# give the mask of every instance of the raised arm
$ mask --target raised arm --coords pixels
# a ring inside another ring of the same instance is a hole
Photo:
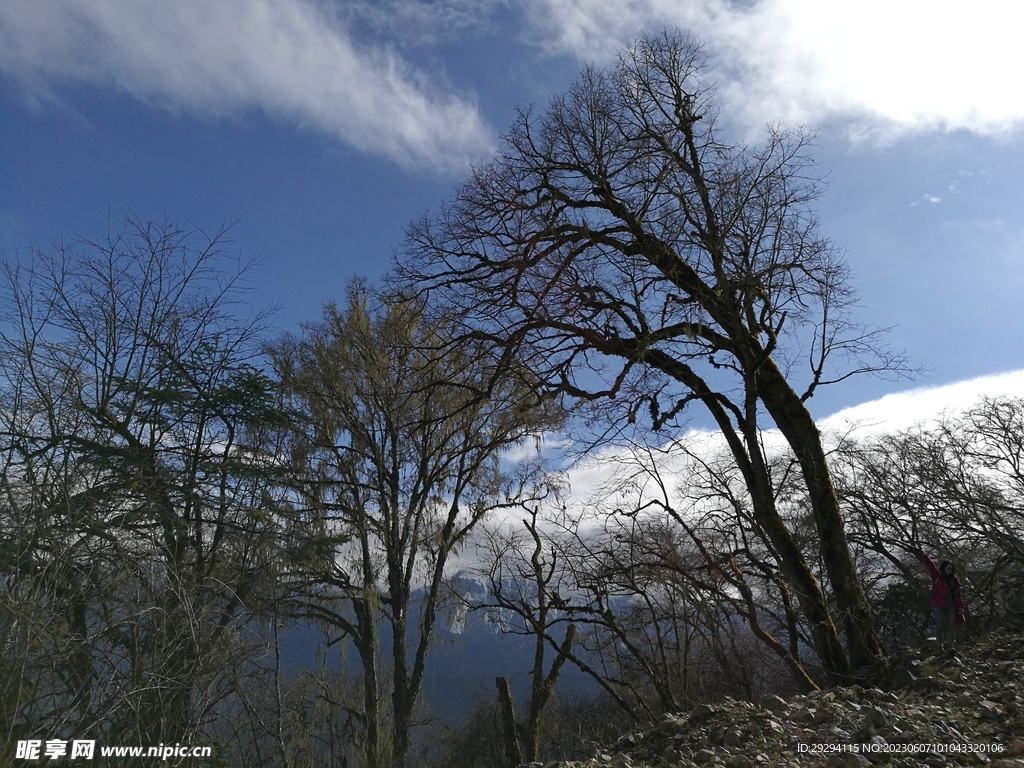
[[[938,569],[930,558],[922,551],[918,551],[918,557],[924,564],[928,570],[930,577],[934,580],[938,579],[940,575]]]

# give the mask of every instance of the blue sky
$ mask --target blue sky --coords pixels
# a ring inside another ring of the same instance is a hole
[[[402,241],[405,223],[452,192],[469,163],[486,161],[519,104],[538,104],[565,87],[581,63],[606,61],[644,29],[687,28],[705,40],[727,123],[754,141],[767,121],[818,130],[817,160],[830,185],[820,207],[823,231],[846,249],[866,322],[894,327],[890,341],[931,371],[915,383],[929,387],[1024,368],[1024,330],[1018,301],[1024,287],[1024,94],[1024,52],[1015,37],[1024,19],[1015,4],[985,0],[971,4],[901,0],[821,3],[813,0],[346,0],[0,0],[0,248],[8,257],[72,232],[90,234],[128,207],[142,218],[187,219],[206,229],[238,215],[234,248],[264,257],[253,277],[255,303],[284,303],[278,319],[283,330],[317,316],[324,300],[340,296],[350,275],[379,276]],[[815,396],[814,411],[819,417],[913,385],[860,378]]]

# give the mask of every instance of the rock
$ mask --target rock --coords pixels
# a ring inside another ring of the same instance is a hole
[[[979,705],[980,709],[980,716],[993,718],[1002,716],[1003,714],[1002,708],[995,702],[988,700],[982,700]]]
[[[869,707],[865,712],[865,717],[875,728],[880,728],[886,725],[888,721],[886,714],[881,710],[876,707]]]
[[[717,711],[715,707],[705,704],[699,704],[690,710],[690,718],[695,720],[698,719],[704,719],[716,713]]]
[[[793,709],[791,708],[788,713],[789,719],[798,723],[805,724],[813,722],[814,714],[811,710],[803,708],[799,709]]]
[[[941,670],[941,674],[948,679],[958,681],[963,679],[962,671],[957,666],[951,666],[949,667],[945,667]]]
[[[908,668],[903,668],[897,672],[892,681],[892,687],[896,689],[905,688],[913,684],[914,681],[918,679],[916,675]]]
[[[964,668],[950,668],[937,675],[938,661],[924,653],[922,667],[933,666],[932,676],[919,678],[892,694],[871,686],[840,688],[788,697],[765,695],[759,708],[749,702],[730,699],[694,707],[687,716],[672,714],[650,727],[623,735],[614,749],[602,748],[596,760],[557,763],[558,768],[716,768],[820,768],[824,765],[863,768],[872,764],[884,767],[988,765],[1005,768],[1024,768],[1024,665],[1015,661],[1024,656],[1024,636],[1007,634],[981,640],[963,650]],[[1005,745],[1005,752],[983,755],[971,753],[898,756],[884,752],[813,754],[799,751],[798,746],[818,743],[849,744],[870,742],[877,744],[954,743],[996,743]],[[914,668],[910,650],[890,662],[893,673]],[[998,659],[988,665],[983,659]],[[1003,660],[1015,662],[1002,667]]]
[[[859,754],[853,753],[833,753],[827,758],[826,765],[835,768],[868,768],[871,764],[866,758]]]
[[[812,724],[817,725],[831,720],[834,714],[834,710],[832,706],[823,705],[813,712],[812,717]]]

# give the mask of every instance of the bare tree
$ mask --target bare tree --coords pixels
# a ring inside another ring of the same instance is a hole
[[[601,557],[586,559],[604,564],[590,577],[614,593],[633,595],[647,617],[637,625],[652,636],[646,644],[618,641],[644,662],[664,709],[721,695],[706,683],[711,676],[724,685],[737,670],[743,674],[734,681],[751,695],[763,686],[744,670],[785,667],[800,690],[817,688],[803,666],[797,646],[806,639],[793,612],[785,582],[779,576],[776,555],[751,514],[748,495],[733,465],[701,439],[699,447],[690,447],[684,438],[656,451],[640,445],[616,455],[616,471],[596,495],[620,506],[601,525],[606,538]],[[719,666],[702,681],[698,650],[713,651]],[[774,657],[755,661],[760,654],[750,634]],[[776,640],[776,628],[789,631],[789,644]],[[680,657],[677,667],[660,668],[666,658]],[[750,629],[744,641],[736,629],[744,624]],[[608,624],[623,623],[612,610]],[[777,680],[772,685],[791,688],[793,684]],[[672,648],[681,645],[682,637],[689,654]]]
[[[873,573],[874,590],[888,620],[886,632],[906,640],[921,628],[907,627],[906,613],[916,605],[922,609],[926,581],[914,553],[924,548],[955,558],[966,569],[966,586],[975,624],[1019,624],[1024,614],[1024,607],[1019,598],[1024,575],[1024,400],[1004,397],[987,398],[959,413],[949,414],[934,424],[921,424],[899,433],[881,435],[870,439],[841,441],[834,454],[838,486],[851,520],[851,540],[869,556],[862,558],[862,570]]]
[[[225,262],[226,229],[207,237],[192,229],[127,218],[102,238],[75,240],[32,252],[30,261],[6,264],[6,301],[0,345],[0,543],[1,619],[18,650],[6,660],[2,700],[16,702],[6,711],[5,736],[20,729],[92,733],[150,744],[198,739],[219,700],[221,676],[253,651],[239,630],[255,608],[274,556],[274,523],[264,511],[274,477],[273,450],[264,450],[276,415],[273,386],[254,364],[263,316],[238,317],[232,304],[241,272]]]
[[[449,594],[448,564],[480,521],[494,509],[515,504],[523,486],[509,470],[504,453],[553,418],[554,409],[539,403],[531,376],[495,357],[480,343],[451,345],[444,319],[428,318],[418,301],[381,302],[381,297],[359,283],[351,285],[345,308],[327,307],[322,323],[308,325],[301,338],[284,340],[274,352],[277,367],[292,397],[297,419],[292,450],[299,464],[295,485],[306,516],[301,578],[295,586],[304,613],[332,627],[358,652],[362,675],[361,715],[365,730],[364,764],[404,766],[435,624]],[[390,633],[390,647],[381,660],[379,623],[383,617]]]
[[[566,609],[566,602],[559,592],[559,580],[563,574],[558,561],[559,553],[543,530],[542,504],[548,494],[537,494],[538,498],[522,504],[520,512],[523,530],[508,530],[506,526],[493,526],[483,537],[482,550],[486,553],[483,568],[489,597],[473,609],[496,609],[514,618],[507,631],[532,636],[534,645],[530,676],[530,693],[525,716],[521,722],[516,722],[509,686],[505,678],[498,678],[498,693],[506,728],[510,731],[508,752],[522,758],[513,764],[538,761],[542,732],[542,715],[551,698],[565,662],[570,658],[577,629]],[[571,585],[561,584],[563,590]]]
[[[820,235],[812,206],[821,188],[813,177],[809,136],[770,128],[763,148],[724,141],[716,119],[713,90],[701,79],[703,60],[698,43],[678,33],[641,39],[607,69],[589,68],[542,113],[522,110],[495,161],[472,172],[451,203],[411,228],[403,270],[412,290],[440,294],[459,311],[471,333],[515,354],[543,378],[545,390],[612,405],[619,426],[648,413],[655,429],[673,424],[692,402],[705,406],[721,431],[744,478],[759,525],[768,533],[808,624],[814,628],[814,645],[830,677],[869,663],[881,654],[873,616],[854,566],[820,435],[805,403],[819,387],[863,371],[897,371],[903,362],[879,346],[877,333],[855,325],[846,313],[852,298],[840,252]],[[759,424],[765,414],[784,436],[799,464],[813,516],[834,610],[775,507]],[[833,616],[845,630],[846,650],[839,641]]]

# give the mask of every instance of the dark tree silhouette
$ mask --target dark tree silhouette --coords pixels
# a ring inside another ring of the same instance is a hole
[[[368,768],[404,767],[436,621],[451,592],[448,565],[478,523],[493,510],[515,504],[524,485],[502,460],[502,454],[528,435],[558,421],[555,409],[538,401],[531,376],[520,376],[478,342],[450,347],[443,320],[427,317],[418,301],[390,302],[356,282],[344,308],[327,307],[322,322],[306,326],[302,337],[283,340],[272,353],[296,414],[291,449],[296,459],[296,487],[306,521],[297,535],[304,542],[293,586],[302,612],[328,625],[355,648],[362,666],[362,699],[357,708],[364,725],[364,761]],[[381,650],[380,622],[389,626],[392,647]]]
[[[706,407],[723,433],[751,495],[755,517],[777,551],[828,675],[836,677],[881,655],[873,616],[854,567],[820,435],[805,403],[819,387],[864,371],[897,371],[903,362],[879,345],[878,333],[853,324],[847,312],[851,301],[846,268],[836,248],[820,235],[812,206],[821,189],[813,175],[809,136],[771,128],[761,148],[724,140],[717,124],[713,90],[703,81],[700,45],[681,34],[639,40],[608,69],[589,68],[542,113],[522,109],[495,161],[474,170],[450,203],[412,227],[402,269],[410,290],[440,294],[459,311],[470,333],[516,355],[542,378],[546,391],[616,406],[618,424],[633,424],[646,412],[654,429],[674,424],[692,402]],[[781,431],[796,457],[809,498],[833,608],[777,510],[760,435],[764,415]],[[846,648],[838,641],[837,620],[845,632]]]

